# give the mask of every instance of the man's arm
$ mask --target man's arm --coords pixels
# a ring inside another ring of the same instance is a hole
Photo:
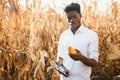
[[[82,58],[81,56],[80,61],[81,61],[86,65],[93,67],[94,67],[98,66],[98,62],[94,59],[90,59],[82,55],[81,54]]]
[[[98,65],[98,60],[97,62],[98,58],[98,35],[96,34],[91,35],[94,37],[90,38],[90,43],[88,47],[88,51],[87,51],[89,56],[85,57],[87,56],[82,55],[82,53],[78,50],[76,48],[77,53],[75,54],[69,54],[71,58],[78,61],[79,60],[83,63],[88,66],[94,67]],[[83,54],[84,54],[84,53],[83,52]]]
[[[85,57],[85,56],[81,54],[81,52],[77,50],[77,54],[69,54],[71,58],[75,60],[75,61],[79,61],[79,60],[83,63],[88,66],[94,67],[98,65],[98,62],[94,59],[90,58],[92,59]]]

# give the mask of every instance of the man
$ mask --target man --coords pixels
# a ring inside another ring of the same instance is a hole
[[[80,9],[80,5],[76,3],[72,3],[66,7],[65,10],[68,20],[68,21],[71,25],[71,28],[63,32],[60,37],[58,47],[57,59],[59,63],[59,65],[64,65],[65,68],[66,66],[66,74],[69,74],[69,77],[66,77],[63,75],[60,76],[60,80],[90,80],[91,71],[91,67],[93,67],[97,66],[98,62],[98,38],[97,34],[93,31],[87,28],[82,25],[81,24],[81,17],[82,17]],[[70,54],[68,51],[68,47],[70,47],[74,48],[77,52],[76,54]]]

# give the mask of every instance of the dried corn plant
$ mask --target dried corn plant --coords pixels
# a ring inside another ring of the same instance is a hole
[[[49,5],[46,7],[39,6],[41,7],[36,6],[36,3],[40,3],[38,4],[41,5],[41,1],[40,0],[38,1],[36,0],[32,6],[27,8],[26,10],[23,10],[18,3],[14,0],[10,0],[6,1],[1,1],[0,3],[2,7],[0,8],[1,12],[0,17],[0,56],[0,79],[3,80],[34,80],[32,79],[39,80],[46,80],[51,79],[56,80],[59,76],[58,72],[57,72],[52,69],[50,69],[50,70],[46,69],[52,65],[52,59],[53,61],[56,57],[56,48],[58,41],[59,36],[62,31],[67,28],[67,25],[66,18],[63,17],[63,19],[57,14],[55,10],[51,9],[49,6]],[[6,5],[9,4],[10,6]],[[49,71],[48,73],[47,70]]]
[[[120,16],[119,18],[120,12],[119,3],[115,2],[114,1],[108,9],[107,8],[107,13],[101,12],[99,14],[96,8],[97,2],[93,1],[94,5],[86,7],[88,6],[84,5],[84,7],[88,10],[85,10],[83,17],[83,24],[97,32],[99,37],[99,54],[100,52],[99,61],[99,66],[95,68],[93,68],[93,72],[91,78],[93,80],[113,80],[114,76],[119,75],[120,75],[120,61],[119,63],[120,59]],[[93,14],[95,15],[90,15]]]
[[[69,27],[68,24],[67,19],[64,12],[62,16],[58,15],[57,12],[48,5],[47,5],[43,7],[41,1],[42,0],[34,0],[34,3],[29,6],[28,5],[28,0],[26,0],[27,7],[24,11],[19,4],[14,0],[1,0],[0,3],[0,63],[0,80],[59,80],[59,73],[55,70],[52,67],[52,60],[56,60],[57,46],[58,40],[61,33],[61,32]],[[99,66],[94,68],[93,67],[93,72],[91,76],[91,80],[112,80],[114,76],[120,75],[120,60],[119,56],[120,52],[120,15],[120,9],[118,5],[120,4],[116,3],[112,3],[112,5],[108,9],[109,13],[107,14],[106,14],[102,12],[98,13],[96,6],[97,4],[98,3],[93,0],[94,5],[90,6],[86,6],[86,4],[84,4],[84,9],[83,14],[82,23],[89,28],[90,28],[97,32],[99,37],[99,54],[100,52],[99,61]],[[37,4],[41,5],[42,6],[37,6]],[[7,5],[9,4],[10,6]]]

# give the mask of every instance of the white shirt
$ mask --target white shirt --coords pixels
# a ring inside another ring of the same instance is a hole
[[[58,51],[57,55],[58,57],[62,57],[63,59],[63,65],[70,71],[70,75],[69,77],[65,77],[62,75],[61,74],[60,80],[90,80],[91,71],[91,67],[88,66],[84,64],[80,61],[76,61],[71,58],[68,54],[68,47],[70,46],[74,48],[74,49],[78,49],[83,55],[89,58],[96,59],[94,60],[98,61],[98,35],[93,31],[87,28],[82,25],[81,25],[79,29],[78,29],[74,35],[71,30],[72,29],[69,29],[63,32],[60,37],[58,47]]]

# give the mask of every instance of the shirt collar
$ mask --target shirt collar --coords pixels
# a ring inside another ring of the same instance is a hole
[[[84,26],[82,24],[78,29],[75,34],[81,32],[85,31],[84,30]],[[71,32],[71,29],[70,30]]]
[[[84,26],[82,25],[78,28],[77,32],[83,32],[84,30]]]

